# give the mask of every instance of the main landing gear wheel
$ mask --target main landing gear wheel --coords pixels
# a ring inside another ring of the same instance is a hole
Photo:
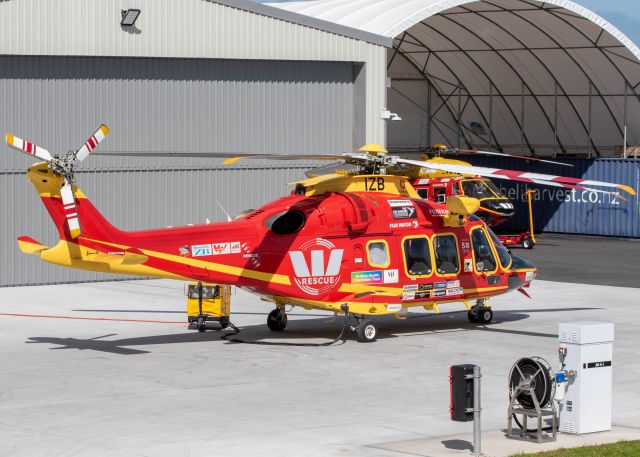
[[[533,248],[535,243],[534,243],[532,238],[530,237],[526,237],[523,241],[523,248],[527,249],[531,249]]]
[[[375,324],[370,320],[364,320],[358,324],[356,331],[358,340],[360,342],[367,343],[376,341],[377,332],[377,328]]]
[[[493,318],[493,311],[489,308],[480,308],[477,315],[478,317],[478,322],[481,323],[486,324],[492,322]]]
[[[471,308],[468,312],[468,320],[472,323],[478,323],[487,324],[493,321],[493,312],[491,308],[484,305],[484,302],[480,302],[480,303],[473,306]]]
[[[205,332],[206,330],[206,323],[205,325],[206,319],[203,317],[199,317],[197,321],[197,326],[198,332]]]
[[[221,330],[227,328],[229,325],[230,321],[229,317],[221,317],[219,318],[219,322],[221,329]]]
[[[284,330],[287,324],[288,320],[287,316],[283,308],[276,308],[269,313],[267,320],[267,324],[268,328],[272,331],[280,331]]]

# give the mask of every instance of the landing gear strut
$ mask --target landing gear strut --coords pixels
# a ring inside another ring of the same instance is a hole
[[[473,323],[478,323],[487,324],[491,322],[493,318],[493,312],[487,303],[486,299],[478,299],[476,303],[468,312],[468,320]]]
[[[268,328],[272,331],[283,331],[287,324],[288,320],[287,316],[283,307],[278,307],[270,312],[267,319],[267,324]]]
[[[364,343],[368,343],[376,341],[377,334],[378,330],[377,327],[372,320],[366,319],[362,315],[350,314],[348,305],[345,304],[340,307],[345,314],[345,327],[352,316],[356,321],[356,325],[350,325],[349,328],[356,333],[358,341]]]

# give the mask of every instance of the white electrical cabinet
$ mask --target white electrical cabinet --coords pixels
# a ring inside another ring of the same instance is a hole
[[[580,434],[611,430],[612,386],[612,349],[614,337],[614,323],[586,321],[582,322],[561,323],[559,327],[559,335],[561,354],[565,351],[563,369],[568,373],[575,371],[575,377],[568,379],[565,400],[561,403],[560,414],[560,428],[561,432]]]

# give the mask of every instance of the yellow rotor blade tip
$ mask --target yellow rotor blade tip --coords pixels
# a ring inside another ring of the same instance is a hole
[[[14,135],[10,133],[6,133],[5,136],[6,142],[11,145],[14,143]]]
[[[636,191],[631,187],[626,185],[618,185],[617,187],[625,191],[631,195],[635,196],[636,195]]]
[[[226,159],[223,161],[223,165],[230,165],[242,159],[242,157],[233,157],[231,158]]]
[[[106,125],[102,124],[100,127],[100,129],[105,136],[108,135],[109,131],[109,129]]]

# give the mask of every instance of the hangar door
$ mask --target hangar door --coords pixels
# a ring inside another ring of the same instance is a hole
[[[112,132],[100,147],[101,151],[204,151],[315,154],[353,151],[356,119],[354,96],[355,64],[339,62],[303,62],[184,59],[0,56],[0,94],[3,100],[0,121],[2,129],[33,141],[57,155],[78,147],[101,122],[108,125]],[[272,171],[263,163],[237,163],[234,175],[218,161],[175,159],[142,159],[90,157],[81,166],[80,185],[114,224],[124,229],[183,224],[218,218],[215,200],[222,200],[230,212],[258,206],[270,199],[288,193],[286,182],[302,178],[305,166],[300,163],[282,162],[268,165],[279,169]],[[30,235],[48,243],[55,241],[53,227],[32,188],[24,183],[24,171],[34,161],[3,146],[0,158],[1,221],[0,248],[0,286],[106,279],[111,277],[40,265],[39,259],[18,254],[15,239],[21,235]],[[144,173],[144,187],[140,187],[139,173]],[[144,208],[134,207],[144,199]]]

